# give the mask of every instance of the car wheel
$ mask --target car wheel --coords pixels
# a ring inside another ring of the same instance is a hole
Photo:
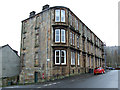
[[[104,73],[105,75],[105,70]]]
[[[102,73],[103,75],[103,70]]]

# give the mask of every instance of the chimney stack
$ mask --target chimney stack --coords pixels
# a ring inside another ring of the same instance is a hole
[[[36,12],[34,11],[30,12],[30,13],[29,17],[33,17],[34,16]]]
[[[49,7],[49,5],[47,4],[43,6],[42,10],[48,9]]]

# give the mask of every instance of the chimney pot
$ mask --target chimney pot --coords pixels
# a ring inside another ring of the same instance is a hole
[[[48,9],[49,7],[49,5],[47,4],[43,6],[42,10]]]
[[[34,11],[30,12],[30,13],[29,17],[33,17],[34,16],[36,12]]]

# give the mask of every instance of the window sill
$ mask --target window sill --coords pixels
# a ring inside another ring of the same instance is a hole
[[[75,67],[75,65],[71,65],[71,67]]]
[[[40,46],[37,44],[36,43],[35,48]]]
[[[34,67],[39,67],[39,65],[34,65]]]
[[[23,49],[24,50],[26,50],[25,46]]]
[[[62,23],[66,24],[66,20],[65,22],[58,21],[60,22],[55,21],[55,23]]]
[[[61,42],[53,42],[56,44],[66,44],[66,41],[65,43]]]
[[[54,64],[54,66],[67,66],[67,64],[62,64],[64,65],[60,64]]]
[[[24,31],[23,34],[27,33],[27,31]]]
[[[80,67],[80,65],[77,65],[77,67]]]
[[[39,29],[39,27],[35,27],[35,31],[37,29]]]

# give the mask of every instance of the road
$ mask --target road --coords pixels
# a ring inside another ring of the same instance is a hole
[[[104,74],[95,75],[91,74],[87,74],[83,75],[85,74],[78,76],[72,77],[61,80],[51,81],[53,82],[48,82],[44,84],[28,85],[14,86],[6,87],[9,88],[118,88],[118,84],[119,84],[118,81],[118,74],[120,78],[120,71],[116,70],[111,70]],[[120,79],[119,80],[120,82]]]

